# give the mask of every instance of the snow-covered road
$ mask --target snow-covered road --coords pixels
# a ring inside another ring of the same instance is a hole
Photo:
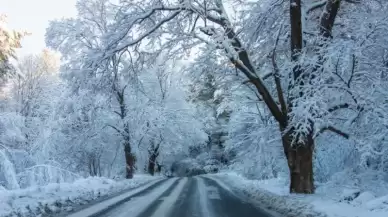
[[[116,197],[101,202],[72,214],[67,217],[124,217],[128,216],[133,217],[269,217],[270,215],[249,203],[246,203],[229,190],[227,186],[216,180],[200,176],[191,178],[173,178],[160,181],[156,181],[132,190]]]

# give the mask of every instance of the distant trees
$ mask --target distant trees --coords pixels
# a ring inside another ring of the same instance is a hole
[[[44,50],[41,54],[37,55],[29,55],[22,58],[18,60],[16,67],[18,73],[13,80],[13,90],[15,98],[18,104],[17,107],[18,112],[26,117],[35,115],[33,113],[34,107],[41,106],[38,101],[43,99],[47,93],[45,93],[45,89],[47,85],[51,82],[55,82],[55,79],[59,80],[58,76],[59,70],[59,56],[48,50]]]
[[[104,40],[103,36],[111,31],[111,24],[121,12],[120,8],[106,1],[99,1],[87,0],[78,2],[77,6],[80,16],[75,19],[68,19],[51,22],[46,35],[46,41],[49,46],[61,52],[65,62],[62,68],[64,77],[68,78],[75,95],[86,91],[92,100],[95,95],[100,95],[110,102],[97,110],[105,112],[101,117],[94,117],[101,121],[100,129],[113,131],[115,136],[114,142],[119,142],[122,151],[116,153],[112,159],[125,161],[125,178],[132,178],[136,169],[147,167],[151,168],[158,158],[158,163],[168,162],[168,158],[173,158],[175,154],[185,152],[185,146],[190,143],[204,140],[202,128],[191,114],[185,98],[185,93],[181,91],[168,91],[174,86],[179,90],[179,77],[175,80],[170,76],[174,70],[172,66],[168,67],[163,64],[165,53],[149,53],[140,49],[126,49],[116,53],[100,63],[105,66],[98,69],[94,68],[94,63],[85,58],[91,53],[102,54],[98,51]],[[159,136],[165,138],[156,149]],[[151,150],[150,155],[147,150]]]
[[[12,58],[16,58],[15,48],[16,49],[21,47],[21,42],[22,38],[26,35],[26,33],[8,29],[6,19],[6,15],[2,14],[0,14],[0,77],[3,81],[8,75],[16,72],[12,69],[12,65],[10,63],[10,59]]]

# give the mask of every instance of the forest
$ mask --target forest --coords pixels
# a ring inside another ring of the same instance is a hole
[[[173,176],[190,176],[212,173],[235,173],[251,180],[267,180],[283,178],[290,193],[312,194],[322,186],[355,186],[363,191],[371,191],[377,196],[388,195],[388,1],[382,0],[119,0],[77,0],[77,17],[52,20],[47,28],[45,37],[47,48],[40,53],[16,58],[15,53],[28,33],[8,29],[3,18],[0,27],[0,58],[1,76],[0,107],[0,188],[7,190],[21,189],[53,183],[70,183],[86,177],[105,177],[109,179],[131,179],[138,174]]]

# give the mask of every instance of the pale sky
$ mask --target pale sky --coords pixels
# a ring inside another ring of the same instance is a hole
[[[6,14],[8,17],[8,25],[10,29],[25,30],[33,34],[25,38],[22,43],[23,48],[19,49],[18,56],[20,56],[31,53],[39,53],[45,46],[44,38],[46,27],[48,26],[49,20],[58,19],[65,17],[74,17],[76,14],[75,4],[77,0],[0,0],[0,14]]]

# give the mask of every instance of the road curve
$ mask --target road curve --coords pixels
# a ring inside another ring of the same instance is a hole
[[[271,215],[255,206],[242,200],[217,181],[206,177],[199,176],[190,178],[174,178],[147,185],[110,199],[112,201],[104,201],[67,216],[69,217],[271,217]]]

